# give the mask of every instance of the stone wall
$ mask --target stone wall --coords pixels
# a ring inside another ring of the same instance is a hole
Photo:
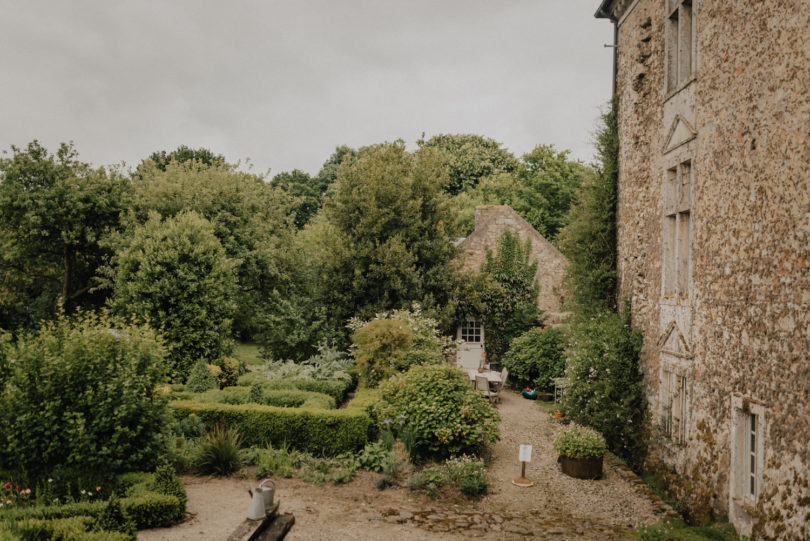
[[[740,531],[762,539],[802,539],[810,535],[810,251],[810,5],[807,1],[729,2],[722,0],[694,0],[689,4],[694,21],[694,75],[674,88],[668,85],[666,34],[674,0],[617,1],[612,7],[619,20],[618,72],[620,156],[618,217],[619,223],[619,283],[622,296],[632,299],[633,324],[644,331],[643,365],[654,425],[660,429],[663,369],[672,365],[686,378],[685,443],[676,443],[658,430],[652,439],[650,464],[664,474],[696,520],[709,508],[719,516],[728,514]],[[667,296],[662,276],[666,271],[666,187],[668,172],[684,162],[690,163],[688,292]],[[762,428],[758,497],[753,503],[738,497],[742,459],[739,416],[758,411]],[[682,350],[670,352],[668,332],[679,334]]]
[[[498,240],[506,230],[518,235],[522,241],[531,240],[531,260],[538,260],[538,266],[536,276],[540,289],[538,297],[538,306],[550,316],[550,322],[554,323],[559,318],[564,296],[562,285],[567,259],[550,243],[508,205],[487,205],[475,207],[475,231],[459,244],[461,251],[460,258],[464,269],[479,270],[486,259],[487,249],[496,252]]]

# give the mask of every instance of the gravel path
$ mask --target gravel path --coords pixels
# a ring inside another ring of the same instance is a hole
[[[604,479],[596,481],[577,480],[566,476],[559,471],[551,443],[559,427],[539,405],[513,392],[505,392],[498,408],[502,417],[501,429],[502,439],[492,450],[492,461],[488,470],[490,489],[485,497],[476,501],[449,495],[432,500],[403,488],[394,488],[380,492],[374,486],[377,475],[362,471],[350,484],[338,487],[316,487],[295,479],[277,481],[282,512],[294,513],[296,522],[287,539],[291,541],[346,540],[459,540],[474,537],[501,540],[524,539],[612,539],[628,528],[657,521],[664,512],[659,505],[606,461]],[[138,538],[144,541],[223,540],[245,517],[250,501],[243,487],[247,480],[234,478],[218,479],[183,477],[188,492],[190,519],[174,528],[141,531]],[[519,488],[510,482],[521,473],[517,457],[519,444],[532,444],[534,449],[526,476],[536,484],[528,488]]]

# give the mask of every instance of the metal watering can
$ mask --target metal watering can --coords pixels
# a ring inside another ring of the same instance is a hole
[[[276,489],[275,483],[270,479],[264,479],[253,492],[248,487],[248,491],[252,498],[248,516],[248,520],[261,520],[265,518],[273,506],[273,502]],[[265,486],[266,483],[269,483],[273,486]]]

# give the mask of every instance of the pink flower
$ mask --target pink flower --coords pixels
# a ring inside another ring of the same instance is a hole
[[[98,492],[101,490],[101,486],[97,486],[96,489],[97,493]]]
[[[23,491],[24,494],[29,494],[31,493],[31,489],[29,488],[28,488]]]

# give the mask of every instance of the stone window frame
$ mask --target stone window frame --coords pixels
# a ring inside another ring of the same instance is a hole
[[[667,0],[664,24],[665,57],[664,74],[665,100],[677,93],[695,80],[697,69],[697,8],[698,0]]]
[[[662,351],[661,356],[661,364],[659,376],[659,425],[663,436],[671,443],[678,446],[685,446],[688,438],[687,423],[689,412],[689,387],[690,379],[688,375],[689,371],[683,360],[679,360],[673,355]],[[679,424],[675,433],[673,433],[673,411],[680,410]],[[671,393],[673,377],[677,381],[678,395]],[[678,408],[674,407],[674,401],[677,395]]]
[[[757,400],[739,395],[731,395],[731,444],[729,496],[729,517],[731,521],[743,535],[749,535],[756,515],[756,508],[762,489],[765,448],[765,437],[767,430],[766,405]],[[750,420],[753,415],[756,420],[756,424],[753,450],[750,445],[751,441],[749,432]],[[753,494],[751,490],[751,479],[752,475],[754,480]]]
[[[689,300],[692,294],[693,252],[694,224],[692,212],[692,193],[694,189],[696,172],[694,156],[691,152],[671,162],[664,170],[662,185],[662,218],[661,299],[670,301]]]
[[[462,341],[469,343],[483,343],[483,328],[480,322],[475,318],[469,318],[461,324],[459,331],[459,336]]]

